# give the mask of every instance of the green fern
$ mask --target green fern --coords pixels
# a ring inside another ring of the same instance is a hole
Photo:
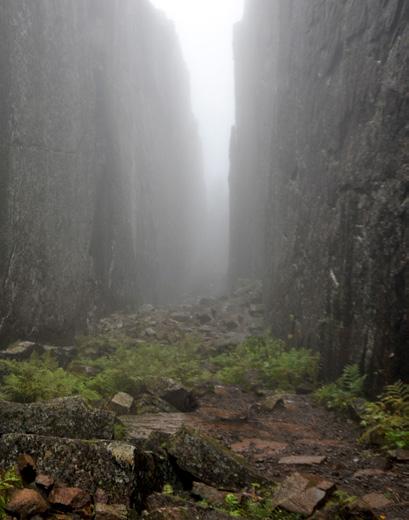
[[[21,487],[21,480],[19,476],[14,469],[10,469],[0,475],[0,520],[6,517],[5,509],[7,504],[8,496],[8,492],[13,489]]]
[[[346,411],[353,400],[363,396],[365,376],[361,375],[358,365],[347,365],[344,369],[340,378],[334,383],[329,384],[322,387],[315,392],[315,398],[329,409],[334,410]]]
[[[394,384],[386,387],[384,392],[378,401],[367,404],[364,412],[362,424],[365,430],[361,438],[362,441],[382,445],[387,448],[409,448],[409,385],[399,381]]]

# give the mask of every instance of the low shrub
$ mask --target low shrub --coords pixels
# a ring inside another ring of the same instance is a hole
[[[361,438],[364,441],[378,443],[389,449],[400,448],[404,449],[409,448],[409,385],[399,381],[397,383],[387,386],[384,392],[376,402],[367,403],[365,409],[361,425],[366,429]]]
[[[248,339],[231,352],[214,357],[210,360],[216,368],[216,373],[215,377],[223,383],[239,385],[245,388],[251,388],[255,386],[259,386],[271,389],[277,389],[285,391],[290,391],[305,383],[316,384],[319,360],[319,355],[303,348],[298,349],[290,348],[282,341],[268,337],[254,337]]]
[[[331,410],[346,411],[354,399],[358,398],[363,396],[365,376],[361,376],[359,368],[357,365],[349,365],[345,367],[341,376],[335,383],[331,383],[320,388],[314,394],[317,400]]]
[[[0,367],[6,374],[3,378],[0,395],[2,399],[25,403],[51,399],[61,397],[75,395],[80,395],[89,400],[94,400],[100,397],[97,393],[89,388],[86,383],[86,379],[70,373],[59,367],[57,362],[51,354],[42,355],[34,354],[29,361],[0,361]]]

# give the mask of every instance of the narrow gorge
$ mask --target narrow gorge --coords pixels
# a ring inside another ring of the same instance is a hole
[[[399,0],[0,0],[0,520],[229,520],[408,520],[409,508],[409,1]]]

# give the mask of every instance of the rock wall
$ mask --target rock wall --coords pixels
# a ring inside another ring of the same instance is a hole
[[[388,381],[409,377],[409,22],[409,3],[403,0],[248,0],[243,21],[236,27],[235,48],[237,92],[237,123],[232,135],[231,154],[231,277],[259,276],[264,278],[268,316],[273,332],[296,345],[302,344],[321,349],[324,374],[334,378],[346,363],[358,361],[368,374],[368,387],[374,389]]]
[[[86,0],[75,2],[68,0],[0,0],[0,205],[0,339],[19,337],[58,339],[71,337],[99,314],[121,307],[172,298],[183,288],[187,277],[196,223],[200,219],[201,173],[199,142],[190,106],[189,83],[175,31],[171,23],[145,0]]]

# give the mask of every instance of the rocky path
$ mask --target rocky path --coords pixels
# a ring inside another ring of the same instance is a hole
[[[152,414],[144,416],[126,416],[121,418],[127,426],[132,439],[146,438],[153,432],[161,431],[171,435],[177,432],[182,425],[192,427],[217,439],[232,451],[242,456],[270,481],[284,484],[296,474],[301,474],[311,482],[315,482],[317,478],[327,483],[330,490],[339,489],[351,496],[361,497],[360,508],[374,513],[374,519],[383,517],[389,520],[407,520],[409,516],[409,466],[408,461],[394,459],[381,453],[367,449],[358,442],[359,428],[355,422],[338,416],[314,404],[310,396],[296,395],[285,395],[279,400],[268,396],[263,398],[242,392],[237,388],[217,386],[213,394],[202,397],[198,411],[187,414]],[[307,498],[307,505],[301,500],[299,511],[310,503]]]
[[[282,508],[283,514],[279,519],[308,518],[319,520],[369,519],[388,520],[409,520],[409,456],[403,451],[392,454],[373,450],[359,443],[360,428],[358,422],[332,413],[317,405],[305,386],[293,394],[279,394],[257,387],[247,391],[235,386],[207,383],[191,389],[150,389],[150,399],[143,401],[144,413],[135,414],[136,396],[116,395],[110,405],[115,414],[102,402],[102,409],[90,409],[78,397],[28,405],[0,402],[0,469],[9,467],[16,462],[25,474],[25,489],[10,502],[9,513],[14,517],[67,519],[72,518],[95,518],[99,520],[119,520],[127,517],[129,509],[135,509],[149,520],[220,520],[230,518],[223,511],[227,492],[235,493],[238,501],[254,499],[253,483],[266,489],[274,489],[274,504]],[[101,321],[96,332],[132,338],[135,345],[152,342],[171,347],[188,336],[198,338],[204,355],[228,351],[248,336],[263,333],[262,307],[259,287],[250,285],[236,292],[232,298],[208,299],[175,307],[154,308],[148,304],[134,314],[117,314]],[[2,353],[3,358],[23,359],[34,345],[24,342]],[[62,364],[67,364],[73,351],[56,347],[35,346],[47,352],[54,349]],[[338,506],[345,504],[340,515],[328,509],[328,503],[335,495]],[[123,429],[123,440],[113,440],[113,433],[119,423]],[[175,492],[164,494],[159,492],[168,484]],[[197,500],[205,500],[206,508],[196,506]],[[98,357],[98,348],[106,348],[105,343],[90,353]],[[302,515],[289,518],[287,511]]]
[[[216,385],[199,397],[199,408],[192,413],[163,413],[121,417],[133,439],[149,436],[151,432],[160,431],[172,435],[183,425],[194,428],[217,439],[233,452],[242,456],[270,481],[282,483],[295,474],[302,474],[311,482],[321,479],[327,483],[330,490],[337,489],[351,496],[358,497],[361,510],[373,511],[374,517],[392,520],[409,520],[409,465],[404,453],[395,458],[388,454],[372,450],[359,443],[360,429],[358,422],[328,411],[315,403],[311,395],[276,395],[261,391],[255,392],[244,392],[238,387]],[[231,300],[204,300],[200,305],[182,306],[170,314],[170,320],[178,323],[179,330],[176,334],[190,333],[202,337],[204,347],[210,351],[220,351],[251,334],[258,334],[263,330],[262,313],[258,290],[248,288],[237,293]],[[145,318],[146,329],[138,327],[142,337],[147,335],[168,339],[169,325],[161,312],[147,307]],[[109,321],[102,325],[109,328]]]

